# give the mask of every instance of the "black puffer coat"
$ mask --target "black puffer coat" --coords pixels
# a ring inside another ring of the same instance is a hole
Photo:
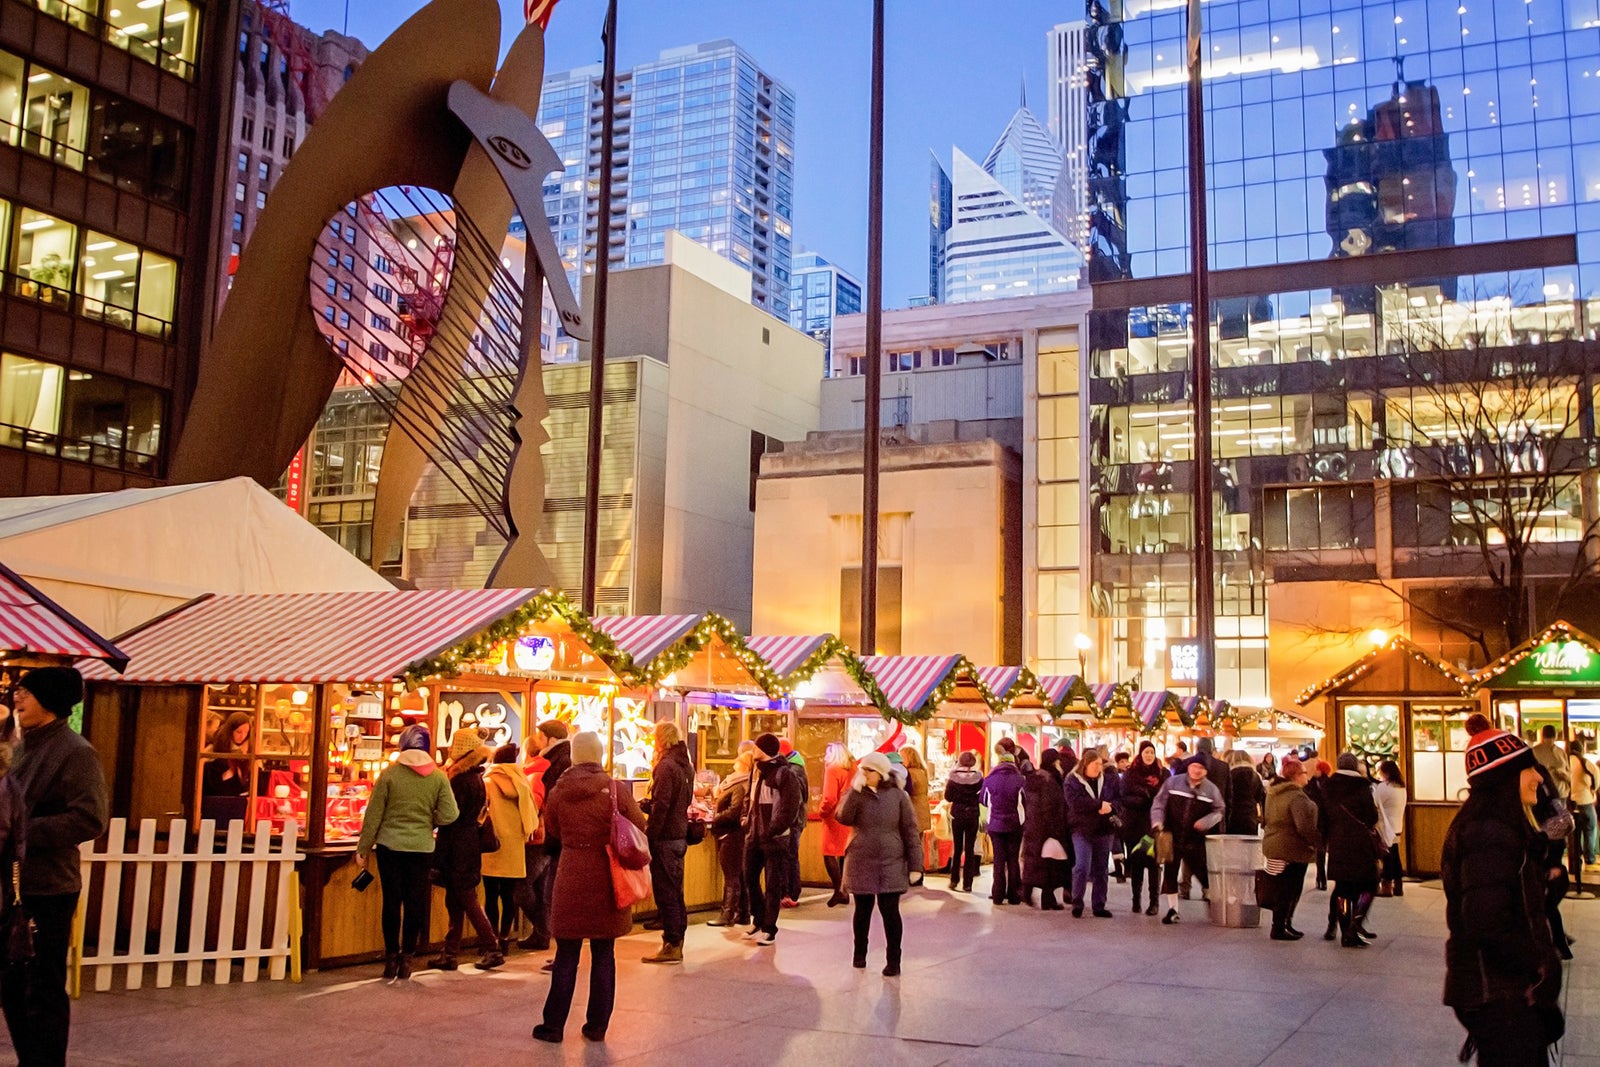
[[[1226,824],[1228,833],[1238,835],[1254,835],[1260,833],[1263,808],[1266,800],[1266,787],[1254,766],[1234,766],[1229,769],[1230,786]]]
[[[1151,805],[1167,774],[1166,768],[1159,760],[1147,766],[1136,759],[1120,777],[1117,807],[1123,822],[1121,837],[1130,846],[1151,833]]]
[[[1042,854],[1046,841],[1053,838],[1066,850],[1070,849],[1066,805],[1060,776],[1052,769],[1038,769],[1027,775],[1022,790],[1022,802],[1026,817],[1022,830],[1021,864],[1023,884],[1030,887],[1053,888],[1055,875],[1043,860]]]
[[[480,765],[460,772],[450,779],[451,789],[460,814],[452,823],[439,827],[431,865],[440,872],[440,884],[450,888],[469,889],[480,884],[482,853],[480,848],[478,818],[486,803],[486,790]]]
[[[1359,773],[1337,772],[1324,781],[1319,825],[1328,850],[1327,875],[1332,880],[1359,882],[1377,879],[1378,858],[1371,833],[1379,826],[1379,816],[1370,781]]]

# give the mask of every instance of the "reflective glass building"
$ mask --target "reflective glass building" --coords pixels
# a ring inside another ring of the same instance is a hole
[[[1530,540],[1573,549],[1594,517],[1592,390],[1587,387],[1600,313],[1600,7],[1595,0],[1215,0],[1202,6],[1212,307],[1204,318],[1212,348],[1218,696],[1286,707],[1295,682],[1276,666],[1277,609],[1293,582],[1391,583],[1423,603],[1430,590],[1483,572],[1484,562],[1463,519],[1477,509],[1470,488],[1441,486],[1453,474],[1532,475],[1534,453],[1575,473]],[[1095,0],[1089,4],[1088,145],[1091,312],[1087,365],[1092,581],[1089,597],[1108,667],[1159,682],[1169,641],[1193,633],[1193,412],[1187,389],[1190,331],[1184,3],[1174,0]],[[1574,384],[1543,413],[1522,409],[1508,426],[1505,379],[1528,377]]]
[[[800,251],[793,258],[793,284],[790,300],[789,325],[806,333],[824,346],[823,377],[831,376],[833,365],[833,333],[836,316],[859,313],[862,308],[862,287],[859,281],[841,268],[814,252]]]
[[[793,205],[794,97],[788,88],[769,75],[735,42],[723,40],[664,51],[658,58],[617,74],[617,105],[612,205],[607,214],[607,245],[613,268],[661,264],[666,233],[674,228],[752,272],[752,303],[788,320]],[[546,210],[575,291],[581,291],[579,273],[591,273],[600,229],[598,199],[602,105],[600,65],[546,75],[538,115],[539,125],[566,165],[565,174],[549,176],[544,191]],[[555,360],[576,358],[576,345],[564,337],[556,343]]]

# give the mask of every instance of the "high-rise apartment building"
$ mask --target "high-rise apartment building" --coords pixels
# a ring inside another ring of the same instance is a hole
[[[1087,42],[1088,24],[1082,20],[1058,25],[1047,32],[1047,83],[1049,92],[1047,118],[1049,134],[1061,148],[1064,161],[1062,218],[1057,227],[1083,248],[1087,235],[1088,212],[1087,167],[1088,113],[1087,80],[1088,61]]]
[[[1169,643],[1195,633],[1193,433],[1212,434],[1215,574],[1217,696],[1261,706],[1291,707],[1294,694],[1352,661],[1369,626],[1399,626],[1449,660],[1480,661],[1497,640],[1492,632],[1478,646],[1446,620],[1534,612],[1553,603],[1595,523],[1593,394],[1584,377],[1600,355],[1600,44],[1594,4],[1443,4],[1382,0],[1299,7],[1216,0],[1202,7],[1212,308],[1190,309],[1183,13],[1163,6],[1092,7],[1088,92],[1092,283],[1097,286],[1086,351],[1092,638],[1111,677],[1161,678]],[[1209,338],[1214,396],[1210,425],[1198,427],[1187,384],[1193,330]],[[1495,603],[1487,573],[1506,553],[1509,522],[1531,584]],[[1459,755],[1459,722],[1394,730]],[[1032,649],[1040,660],[1069,658],[1065,647]],[[1534,482],[1559,471],[1546,500]]]
[[[0,0],[0,253],[6,270],[0,308],[0,496],[75,493],[154,485],[163,477],[170,448],[182,426],[200,351],[210,328],[216,261],[220,128],[233,71],[234,6],[186,0],[118,4],[107,0],[46,3]]]
[[[813,252],[801,251],[793,256],[793,282],[790,300],[789,324],[820,342],[824,348],[823,377],[832,374],[832,336],[836,317],[862,311],[862,287],[859,281],[841,268]]]
[[[788,322],[791,260],[795,104],[793,94],[733,41],[722,40],[663,51],[658,58],[617,74],[613,200],[605,212],[605,244],[613,269],[661,264],[667,232],[677,230],[752,273],[751,303]],[[581,290],[581,274],[592,271],[602,226],[597,202],[602,108],[601,69],[598,65],[546,75],[537,121],[566,166],[564,174],[548,178],[545,188],[546,211],[575,292]],[[559,362],[577,358],[577,343],[563,336],[557,339],[551,358]]]

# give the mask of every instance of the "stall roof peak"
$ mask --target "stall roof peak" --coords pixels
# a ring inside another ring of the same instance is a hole
[[[1436,657],[1404,636],[1394,635],[1330,677],[1301,691],[1295,698],[1296,706],[1303,706],[1332,690],[1353,683],[1376,669],[1385,658],[1397,653],[1406,655],[1427,668],[1437,673],[1458,687],[1463,694],[1469,693],[1474,686],[1473,676]]]
[[[1558,641],[1568,644],[1574,643],[1582,647],[1593,657],[1600,657],[1600,641],[1564,620],[1557,620],[1519,645],[1471,674],[1473,684],[1480,687],[1492,683],[1545,646]]]
[[[72,659],[87,658],[107,662],[119,671],[127,664],[127,655],[57,604],[4,564],[0,564],[0,652]]]

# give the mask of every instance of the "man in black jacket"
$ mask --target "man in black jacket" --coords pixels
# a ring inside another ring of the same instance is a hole
[[[682,947],[687,925],[687,917],[684,893],[684,864],[687,847],[688,809],[692,799],[694,770],[677,726],[673,721],[660,721],[655,726],[654,738],[657,757],[652,773],[646,832],[650,847],[652,888],[659,914],[658,919],[663,936],[662,946],[656,953],[643,959],[647,963],[673,964],[683,962]]]
[[[0,1002],[21,1067],[65,1064],[70,1028],[70,1003],[65,988],[72,919],[82,889],[79,845],[103,834],[108,822],[107,786],[96,754],[90,744],[71,729],[67,718],[83,697],[82,677],[72,668],[40,668],[22,675],[15,693],[15,715],[24,735],[21,750],[10,771],[22,793],[28,817],[26,855],[21,868],[22,903],[36,924],[35,957],[31,963],[0,972]]]
[[[762,946],[771,946],[775,941],[782,897],[787,884],[791,834],[804,807],[798,769],[781,757],[779,738],[767,732],[756,739],[756,774],[750,789],[747,821],[745,874],[753,915],[753,927],[744,936]]]

